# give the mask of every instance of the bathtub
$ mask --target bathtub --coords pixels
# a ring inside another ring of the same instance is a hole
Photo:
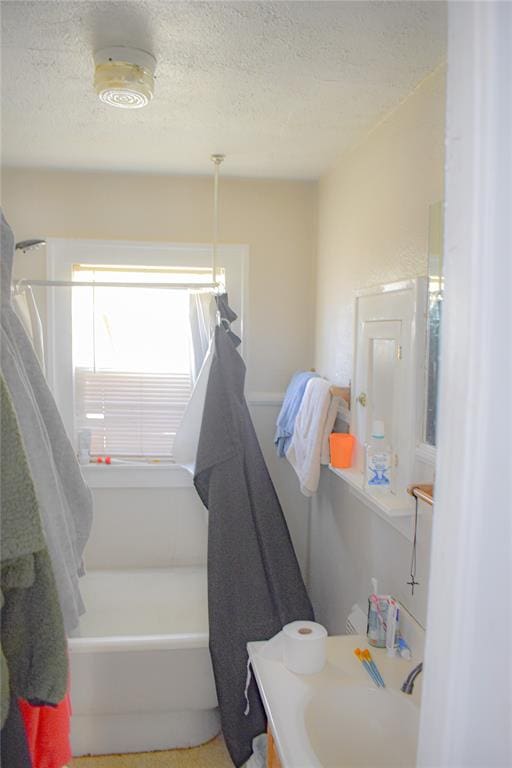
[[[220,728],[216,694],[208,646],[205,568],[181,566],[177,568],[90,572],[82,582],[82,592],[89,611],[81,621],[80,636],[70,639],[71,694],[73,711],[72,724],[72,755],[147,751],[197,745],[215,736]]]
[[[95,491],[95,517],[91,539],[86,550],[87,575],[81,580],[81,590],[87,610],[69,641],[72,709],[71,736],[73,755],[137,752],[194,746],[213,738],[221,729],[208,643],[206,556],[206,516],[192,489],[172,489],[160,492],[140,489]]]

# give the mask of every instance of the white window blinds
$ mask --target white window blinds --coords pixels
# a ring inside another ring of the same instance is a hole
[[[190,374],[164,374],[140,372],[96,371],[85,368],[75,368],[76,416],[77,429],[91,429],[91,454],[103,456],[172,458],[175,436],[191,394],[192,386]]]
[[[88,429],[91,434],[91,452],[93,456],[172,459],[174,439],[192,391],[189,310],[189,293],[186,289],[124,288],[108,287],[78,287],[73,289],[73,360],[75,387],[75,427],[77,431]],[[185,282],[204,281],[203,270],[167,269],[150,267],[96,267],[81,264],[73,267],[73,278],[80,281],[151,282]]]

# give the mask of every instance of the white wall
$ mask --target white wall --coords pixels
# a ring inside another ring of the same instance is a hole
[[[511,211],[512,190],[512,102],[509,96],[512,77],[512,5],[508,3],[449,3],[445,272],[445,293],[441,358],[439,453],[437,463],[436,515],[434,523],[427,642],[417,766],[503,768],[512,766],[512,659],[507,642],[512,632],[512,511],[509,482],[512,470],[511,431],[512,349],[511,340],[512,240]],[[481,612],[469,606],[485,606],[484,619]],[[494,649],[489,638],[499,638]]]
[[[364,503],[353,495],[346,483],[325,468],[322,472],[320,490],[312,505],[311,529],[312,543],[310,574],[311,593],[318,621],[327,626],[332,633],[344,632],[346,619],[352,606],[356,602],[366,611],[372,576],[377,577],[380,592],[392,594],[407,608],[421,625],[425,626],[432,518],[429,508],[422,504],[419,517],[417,553],[417,585],[413,598],[408,585],[411,559],[412,517],[409,521],[409,531],[407,537],[398,532]]]
[[[300,493],[297,477],[292,467],[286,459],[278,457],[274,449],[273,442],[276,421],[281,405],[281,401],[271,405],[259,405],[254,402],[249,404],[251,415],[258,435],[265,460],[272,478],[285,515],[299,563],[307,584],[309,580],[309,522],[310,500]]]
[[[84,555],[87,570],[104,569],[138,569],[146,567],[158,568],[185,565],[202,565],[206,564],[207,538],[207,514],[193,487],[172,488],[93,488],[95,514],[93,527]]]
[[[319,184],[316,333],[316,369],[338,384],[346,384],[352,378],[354,298],[356,290],[381,283],[427,274],[428,206],[443,197],[444,131],[444,72],[438,71],[421,83],[406,101],[371,131],[361,143],[340,159]],[[372,576],[378,577],[380,591],[393,593],[404,602],[421,624],[425,624],[430,538],[430,512],[421,515],[418,560],[418,586],[413,599],[408,587],[411,546],[409,540],[391,527],[352,495],[343,481],[324,470],[313,510],[311,529],[311,581],[312,595],[319,619],[332,631],[342,631],[348,611],[355,601],[365,607]]]

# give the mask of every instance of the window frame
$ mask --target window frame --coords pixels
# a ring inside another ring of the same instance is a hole
[[[207,244],[120,241],[84,239],[50,238],[47,242],[47,276],[49,280],[72,281],[72,266],[77,263],[139,266],[172,267],[212,267],[212,246]],[[47,316],[46,337],[47,379],[61,413],[67,433],[74,447],[77,447],[74,426],[74,374],[72,356],[72,288],[56,288],[48,287],[46,291]],[[247,355],[247,337],[246,306],[249,249],[247,245],[222,245],[218,247],[217,266],[226,270],[226,287],[231,305],[238,315],[238,319],[233,323],[233,329],[242,339],[240,350],[245,360]],[[108,475],[115,479],[112,470],[123,469],[115,474],[119,479],[127,470],[121,467],[111,467]],[[138,469],[151,471],[155,466],[141,464]],[[103,476],[101,487],[105,485]]]
[[[425,306],[425,320],[424,341],[425,351],[421,371],[422,379],[420,384],[422,400],[422,408],[417,427],[416,459],[431,469],[435,468],[437,451],[436,446],[427,442],[427,430],[426,426],[428,398],[428,374],[430,350],[430,305],[431,287],[433,283],[437,283],[441,299],[444,293],[443,263],[444,239],[444,200],[439,200],[429,206],[427,278],[427,286]],[[439,379],[436,397],[439,398]]]

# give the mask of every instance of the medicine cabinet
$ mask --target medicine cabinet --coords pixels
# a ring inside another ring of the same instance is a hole
[[[384,422],[387,441],[391,443],[395,459],[395,494],[401,496],[412,481],[416,444],[419,426],[423,419],[423,390],[425,359],[425,317],[427,302],[427,282],[425,278],[415,278],[359,292],[356,297],[355,358],[352,432],[357,438],[355,470],[364,472],[364,447],[370,438],[373,422],[378,419]]]

